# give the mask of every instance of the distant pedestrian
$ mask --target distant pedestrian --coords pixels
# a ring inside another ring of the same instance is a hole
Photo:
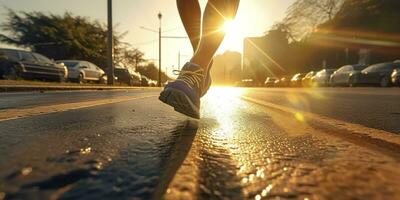
[[[177,79],[167,85],[161,93],[159,99],[163,102],[173,107],[178,112],[194,118],[200,118],[199,109],[200,111],[200,99],[208,90],[211,84],[210,69],[212,65],[212,59],[224,38],[225,34],[222,30],[225,22],[233,19],[236,15],[240,0],[209,0],[204,12],[203,21],[201,21],[201,10],[198,0],[177,0],[178,9],[183,23],[192,45],[194,54],[190,61],[184,65]]]

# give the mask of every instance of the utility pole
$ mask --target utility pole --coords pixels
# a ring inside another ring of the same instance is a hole
[[[161,70],[162,60],[161,56],[162,58],[161,52],[162,52],[161,48],[162,48],[161,44],[162,36],[161,34],[162,32],[161,28],[162,24],[161,25],[162,16],[161,12],[158,13],[159,25],[159,74],[158,87],[161,87],[162,86],[161,82],[162,78],[161,80],[162,73]]]
[[[182,69],[181,68],[181,58],[184,57],[192,57],[193,55],[186,54],[182,54],[181,51],[178,51],[178,70]],[[165,38],[172,38],[170,37],[162,37]],[[176,39],[177,39],[177,37],[173,38]],[[179,37],[182,38],[184,37]]]
[[[142,29],[156,33],[160,34],[159,35],[159,68],[158,83],[158,87],[161,87],[162,85],[162,78],[161,80],[162,74],[162,70],[161,72],[162,66],[162,39],[188,39],[188,37],[176,36],[162,36],[162,25],[161,21],[163,16],[162,15],[160,11],[158,15],[157,14],[159,21],[159,29],[157,30],[153,30],[153,29],[141,26],[140,28]],[[165,73],[167,74],[167,70],[166,71]],[[180,66],[177,67],[180,68]],[[165,68],[167,69],[167,67]]]
[[[113,85],[114,83],[114,72],[113,53],[113,33],[112,14],[112,0],[107,0],[107,5],[108,23],[107,42],[107,66],[109,71],[108,72],[108,83],[109,85]]]

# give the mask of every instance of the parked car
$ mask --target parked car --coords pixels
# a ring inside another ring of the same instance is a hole
[[[79,60],[59,60],[55,63],[63,64],[67,67],[68,71],[68,79],[75,82],[80,83],[84,83],[90,81],[94,81],[98,83],[105,84],[107,83],[107,76],[105,72],[99,67],[91,62]]]
[[[391,80],[393,85],[398,86],[400,86],[400,69],[398,68],[396,69],[394,69],[391,75]]]
[[[312,79],[315,75],[316,73],[313,71],[311,71],[304,76],[306,77],[303,77],[301,83],[302,81],[301,85],[304,87],[308,87],[312,86]]]
[[[332,74],[330,80],[331,86],[338,86],[340,85],[345,86],[349,86],[350,76],[352,74],[360,72],[368,66],[366,65],[360,64],[357,64],[353,65],[346,65],[341,67]]]
[[[387,63],[381,63],[372,65],[357,73],[352,73],[350,76],[349,86],[366,85],[374,85],[382,87],[388,87],[392,84],[391,80],[391,76],[394,70],[400,68],[400,63],[395,63],[391,62]]]
[[[290,76],[285,76],[278,80],[278,82],[276,82],[276,86],[279,87],[288,87],[290,86],[291,78]]]
[[[57,81],[64,82],[67,77],[68,73],[67,69],[65,66],[57,64],[53,61],[46,57],[38,53],[22,50],[7,49],[1,48],[0,51],[0,78],[14,80],[19,78],[32,79],[40,79]]]
[[[235,85],[238,87],[256,87],[257,85],[257,83],[252,79],[245,79],[241,80],[242,81],[236,83]]]
[[[150,78],[149,82],[149,86],[152,87],[157,87],[158,82],[154,80],[151,80]]]
[[[316,73],[312,80],[312,86],[318,86],[316,87],[325,86],[329,86],[330,84],[330,79],[331,75],[338,69],[324,69]]]
[[[141,86],[142,84],[142,79],[140,74],[132,69],[129,68],[129,69],[119,66],[115,66],[114,72],[118,82],[126,84],[130,86]]]
[[[147,77],[143,75],[141,75],[141,86],[146,87],[150,87],[151,81],[152,80]]]
[[[266,81],[265,81],[264,85],[268,87],[272,87],[275,86],[275,82],[279,79],[278,78],[272,77],[267,77]]]
[[[297,73],[299,74],[295,74],[292,78],[290,82],[290,86],[295,87],[301,87],[302,85],[302,78],[306,77],[305,76],[305,74],[303,73]]]

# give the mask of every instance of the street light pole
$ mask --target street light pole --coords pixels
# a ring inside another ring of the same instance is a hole
[[[161,56],[162,58],[161,51],[162,53],[161,46],[162,48],[161,44],[162,46],[161,42],[162,38],[161,32],[162,34],[161,25],[162,25],[161,22],[162,16],[161,12],[158,13],[159,25],[159,68],[158,87],[161,87],[162,83],[161,85],[161,77],[162,75],[161,70],[162,60]]]
[[[108,74],[108,83],[109,85],[113,85],[114,83],[114,72],[113,53],[113,33],[112,14],[112,0],[107,0],[107,4],[108,22],[107,43],[107,58]]]

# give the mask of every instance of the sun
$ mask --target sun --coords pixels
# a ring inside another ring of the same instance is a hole
[[[221,31],[225,33],[225,37],[224,42],[221,49],[224,51],[229,50],[239,51],[242,52],[243,45],[243,41],[246,36],[245,35],[245,24],[240,22],[238,18],[234,19],[235,20],[230,19],[226,20],[221,28]]]
[[[235,24],[234,20],[227,20],[226,22],[225,20],[224,26],[223,24],[222,30],[225,34],[229,34],[235,32]]]

